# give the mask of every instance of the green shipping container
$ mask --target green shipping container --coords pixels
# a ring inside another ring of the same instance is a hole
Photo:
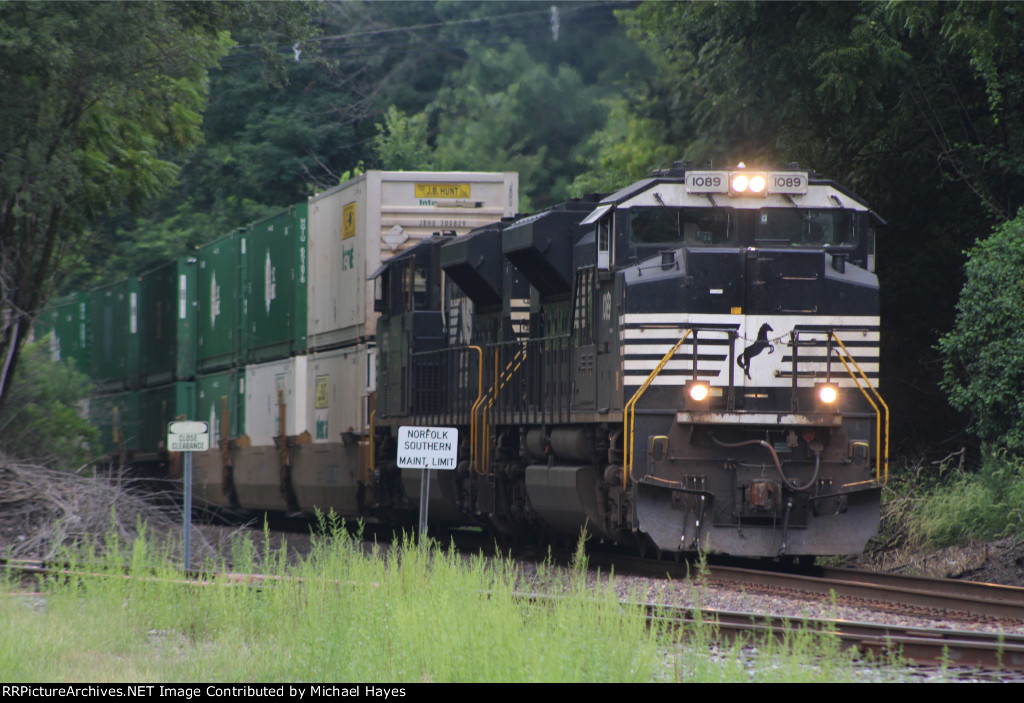
[[[91,337],[90,350],[90,376],[100,391],[111,391],[138,387],[138,381],[138,278],[131,277],[89,292],[88,312]]]
[[[139,378],[141,387],[149,387],[164,384],[177,380],[188,380],[194,378],[196,371],[196,306],[196,259],[182,257],[141,275],[138,280],[138,314]]]
[[[308,275],[307,244],[308,204],[301,203],[251,226],[241,249],[244,260],[246,276],[245,335],[243,340],[244,360],[254,362],[272,360],[306,352],[307,331],[307,279]]]
[[[53,361],[64,361],[71,364],[79,371],[88,375],[90,370],[88,294],[80,293],[51,300],[48,308],[40,313],[34,328],[33,337],[38,340],[49,334],[51,357]]]
[[[109,455],[119,451],[118,434],[121,438],[122,449],[139,450],[140,415],[139,410],[139,393],[135,391],[127,391],[93,397],[89,402],[89,420],[99,431],[99,440],[98,455]]]
[[[195,417],[195,404],[196,386],[195,382],[178,382],[146,389],[139,392],[139,415],[138,440],[140,452],[151,453],[166,448],[166,440],[169,422],[181,419],[189,420],[200,419]]]
[[[240,369],[198,376],[197,382],[196,419],[209,422],[211,448],[218,447],[221,423],[225,410],[227,415],[227,437],[236,438],[244,434],[245,420],[245,372]]]
[[[196,287],[197,371],[201,373],[229,368],[239,362],[242,336],[244,296],[243,285],[242,247],[245,240],[245,231],[241,230],[199,248],[197,255]]]

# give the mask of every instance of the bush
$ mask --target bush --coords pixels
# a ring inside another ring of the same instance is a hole
[[[26,344],[19,359],[10,391],[0,411],[0,451],[9,456],[29,460],[56,468],[77,468],[89,460],[91,446],[95,446],[98,434],[81,411],[80,404],[90,396],[90,383],[86,377],[66,363],[54,363],[49,356],[49,337],[36,342]]]
[[[1011,534],[1020,534],[1024,526],[1024,459],[1011,456],[1002,450],[987,455],[980,470],[976,474],[954,468],[940,481],[928,488],[906,515],[906,532],[911,544],[928,544],[941,547],[965,544],[971,540],[987,540]]]
[[[990,448],[1003,447],[1016,454],[1024,454],[1024,309],[1024,209],[1014,219],[999,227],[988,238],[977,243],[968,253],[965,284],[960,296],[954,328],[940,340],[939,346],[944,358],[944,375],[942,386],[954,408],[972,414],[972,431]]]

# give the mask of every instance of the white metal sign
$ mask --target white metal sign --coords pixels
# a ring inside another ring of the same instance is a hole
[[[723,194],[728,192],[728,182],[729,174],[725,171],[688,171],[685,176],[685,185],[687,192],[694,193],[718,193]]]
[[[399,428],[397,462],[399,468],[454,470],[457,464],[458,432],[457,428],[431,427],[410,427],[404,426]]]
[[[176,421],[168,423],[167,447],[170,452],[178,452],[207,451],[210,447],[209,423],[202,421]]]

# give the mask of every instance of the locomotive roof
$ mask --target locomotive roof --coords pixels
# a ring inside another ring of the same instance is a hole
[[[845,209],[868,212],[881,225],[887,224],[878,214],[871,210],[867,203],[850,190],[831,180],[817,178],[813,172],[804,172],[808,177],[806,193],[779,193],[755,196],[734,196],[724,193],[688,192],[684,177],[653,177],[636,182],[603,198],[598,208],[580,224],[591,224],[613,208],[652,207],[732,207],[738,209],[759,209],[763,207],[833,209]]]

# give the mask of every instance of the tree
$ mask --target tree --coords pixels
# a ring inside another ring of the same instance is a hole
[[[944,376],[942,385],[954,407],[971,414],[973,432],[990,447],[1003,447],[1019,455],[1024,455],[1024,319],[1020,312],[1024,307],[1024,208],[1015,219],[1000,226],[987,238],[977,243],[968,253],[966,280],[957,305],[957,317],[953,329],[941,338],[939,346],[944,358]]]
[[[260,52],[261,38],[255,30],[232,34],[238,43],[210,74],[210,101],[204,113],[203,143],[182,159],[177,186],[143,211],[104,219],[75,277],[67,281],[62,291],[92,287],[114,272],[141,271],[310,195],[336,185],[361,164],[394,169],[453,168],[524,168],[521,182],[547,203],[567,195],[566,185],[578,168],[575,151],[607,109],[593,99],[614,96],[630,73],[647,61],[616,20],[613,9],[628,2],[578,2],[537,5],[505,0],[451,2],[351,2],[314,4],[315,41],[279,42],[277,53]],[[455,108],[435,101],[439,91],[467,88],[464,81],[481,79],[492,98],[498,91],[493,75],[470,69],[480,58],[482,44],[495,49],[495,57],[526,58],[523,66],[496,67],[506,85],[541,78],[573,73],[587,91],[552,94],[545,105],[526,95],[529,112],[513,116],[519,136],[536,120],[537,133],[523,154],[509,154],[500,132],[484,133],[476,123],[497,125],[504,117],[489,106],[467,105],[466,117],[452,120],[450,129],[441,124]],[[534,153],[550,131],[546,113],[556,115],[575,131],[569,151],[561,143],[541,161]],[[472,140],[461,140],[467,152],[449,149],[443,164],[437,150],[462,138],[457,132],[469,124],[475,131]],[[272,9],[279,15],[294,3],[254,3],[239,6]],[[509,50],[512,36],[519,42],[518,54]],[[287,18],[275,17],[272,26],[287,25]]]
[[[379,159],[387,170],[429,170],[434,168],[434,158],[429,143],[427,112],[410,117],[398,110],[395,106],[391,106],[385,115],[383,124],[378,126],[378,133],[374,140],[374,147]]]
[[[579,72],[567,63],[551,67],[531,57],[525,45],[517,41],[504,46],[472,44],[468,49],[469,59],[463,68],[453,73],[432,104],[437,119],[436,162],[443,169],[515,170],[523,183],[521,206],[525,211],[569,198],[569,186],[578,168],[575,157],[577,146],[604,121],[606,108],[600,101],[602,86],[585,84]]]
[[[290,55],[295,38],[309,37],[309,6],[304,3],[215,2],[0,2],[0,151],[0,404],[6,394],[22,343],[36,313],[69,272],[96,249],[96,221],[129,207],[136,213],[173,185],[180,169],[174,158],[202,142],[202,114],[207,102],[209,72],[233,44],[229,31],[248,30],[253,37],[249,47],[270,74],[280,73],[281,61],[273,42],[286,41]]]
[[[486,45],[471,41],[466,48],[467,60],[463,67],[450,73],[435,98],[422,113],[408,117],[392,108],[375,142],[379,158],[385,168],[431,167],[443,170],[473,170],[518,171],[522,185],[520,207],[523,211],[565,200],[571,196],[569,187],[579,168],[577,154],[592,133],[603,121],[609,105],[601,98],[608,93],[609,85],[587,84],[576,67],[564,63],[551,66],[533,57],[524,42],[492,42]]]
[[[168,3],[5,3],[0,6],[0,161],[0,360],[0,400],[6,394],[22,343],[37,312],[65,270],[65,258],[89,244],[80,237],[86,222],[125,203],[137,207],[165,188],[178,171],[167,154],[194,146],[200,139],[201,112],[206,100],[207,71],[226,52],[230,39],[220,28],[224,9],[216,4]]]

